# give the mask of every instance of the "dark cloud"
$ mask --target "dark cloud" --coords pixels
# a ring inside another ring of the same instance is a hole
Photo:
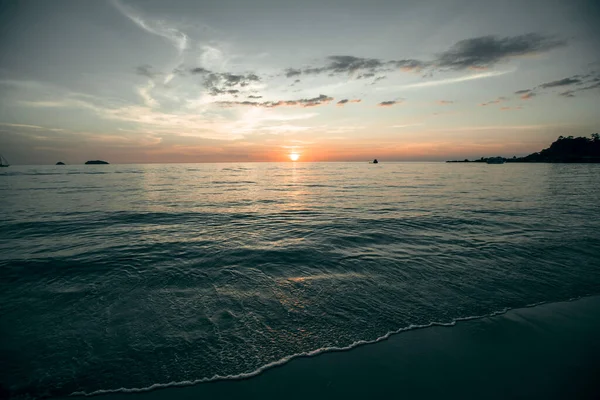
[[[215,96],[221,94],[236,94],[240,92],[239,88],[243,88],[249,85],[253,82],[259,82],[260,78],[256,74],[250,73],[245,75],[243,74],[219,73],[211,72],[202,68],[196,68],[191,71],[198,70],[200,71],[192,73],[202,74],[205,76],[204,81],[204,85],[208,90],[211,95]]]
[[[574,75],[570,77],[557,80],[541,84],[531,89],[525,89],[514,92],[515,94],[520,95],[520,98],[526,100],[538,94],[539,90],[555,88],[559,88],[565,86],[578,86],[578,87],[558,93],[561,97],[575,97],[574,93],[581,91],[588,90],[600,87],[600,75],[595,72],[590,72],[592,73]]]
[[[212,72],[206,69],[201,67],[197,67],[190,70],[191,73],[194,74],[208,74]]]
[[[501,38],[494,36],[486,36],[459,41],[448,50],[440,54],[435,61],[435,65],[441,68],[447,68],[457,70],[473,68],[488,68],[498,63],[514,57],[529,55],[541,52],[548,51],[566,44],[565,42],[554,38],[535,33]]]
[[[583,91],[591,90],[600,88],[600,74],[595,72],[582,76],[576,75],[573,77],[560,80],[541,85],[539,86],[544,88],[551,87],[558,87],[573,84],[580,86],[572,89],[559,93],[560,96],[570,98],[575,97],[575,93]],[[559,84],[567,81],[570,83]]]
[[[341,107],[349,103],[360,103],[361,101],[361,99],[343,99],[337,102],[337,106],[339,106]]]
[[[431,76],[432,71],[442,69],[462,70],[467,69],[481,69],[488,68],[498,63],[515,57],[528,55],[548,51],[566,44],[566,42],[552,37],[534,33],[509,37],[485,36],[462,40],[456,43],[446,51],[438,55],[431,61],[426,61],[414,59],[406,59],[386,61],[379,59],[340,55],[329,56],[325,65],[319,67],[295,68],[289,68],[284,71],[286,77],[291,77],[303,74],[318,74],[325,73],[331,76],[346,73],[350,74],[360,72],[356,79],[373,77],[377,72],[390,71],[398,69],[407,72],[420,72],[428,68],[429,70],[423,77]]]
[[[571,98],[575,97],[574,92],[573,90],[569,90],[561,93],[559,93],[559,95],[564,97]]]
[[[413,59],[406,59],[404,60],[390,61],[386,63],[407,72],[418,72],[427,67],[432,63]]]
[[[177,67],[173,69],[172,72],[174,75],[183,76],[185,76],[186,72],[182,68],[178,67]]]
[[[329,64],[323,67],[317,68],[309,68],[304,70],[304,73],[320,73],[324,72],[333,73],[352,73],[361,70],[374,71],[378,68],[382,67],[384,64],[381,60],[375,59],[357,57],[351,56],[335,55],[335,56],[328,56]]]
[[[387,78],[385,77],[387,76],[379,76],[375,78],[371,84],[372,85],[376,84],[377,82],[382,80]]]
[[[571,78],[565,78],[563,79],[550,82],[541,85],[538,87],[545,88],[550,88],[554,87],[565,86],[574,84],[578,84],[582,83],[581,79],[580,79],[573,77]]]
[[[333,98],[322,94],[317,97],[313,98],[305,99],[278,101],[257,102],[253,101],[245,101],[239,102],[229,101],[217,102],[224,106],[231,106],[238,105],[259,107],[272,108],[283,106],[291,106],[310,107],[324,105],[334,100]]]
[[[224,86],[231,87],[238,85],[242,87],[248,86],[252,82],[259,82],[260,78],[255,74],[241,75],[229,73],[219,73],[221,74],[212,73],[211,76],[216,77],[221,80]]]
[[[383,107],[387,107],[402,103],[402,100],[392,100],[388,101],[384,101],[378,104],[378,106]]]
[[[249,94],[248,98],[253,99],[259,99],[263,97],[264,96],[250,95]]]
[[[306,99],[298,100],[298,103],[304,104],[304,108],[305,107],[315,106],[328,103],[334,99],[325,95],[321,95],[317,97],[310,99]]]
[[[144,76],[152,79],[158,75],[161,73],[157,72],[153,72],[152,70],[152,66],[148,65],[142,65],[137,67],[135,71],[137,75]]]
[[[357,79],[374,77],[377,72],[386,71],[390,71],[399,68],[405,71],[418,71],[430,65],[430,63],[412,59],[385,61],[379,59],[358,57],[346,55],[335,55],[327,57],[327,64],[320,67],[309,67],[302,70],[295,68],[289,68],[285,70],[285,77],[291,77],[303,74],[315,74],[326,73],[330,76],[346,73],[350,74],[362,71],[357,77]]]
[[[375,73],[371,72],[367,73],[365,73],[360,75],[355,78],[357,79],[370,78],[375,76]]]
[[[302,71],[298,69],[291,68],[287,68],[285,72],[285,76],[289,78],[290,77],[298,76],[301,75]]]
[[[595,89],[600,88],[600,79],[595,79],[594,82],[596,82],[588,86],[584,87],[580,89],[578,89],[579,91]]]
[[[575,93],[578,92],[596,89],[600,89],[600,79],[595,79],[591,81],[592,83],[587,86],[581,87],[573,90],[569,90],[558,94],[561,96],[566,97],[575,97]]]

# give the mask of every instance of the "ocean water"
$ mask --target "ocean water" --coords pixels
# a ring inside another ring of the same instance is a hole
[[[600,293],[600,165],[570,164],[510,164],[380,163],[255,163],[229,164],[42,166],[12,166],[0,172],[0,397],[24,398],[129,391],[249,376],[299,355],[348,348],[422,325],[444,324],[538,303],[564,300]]]

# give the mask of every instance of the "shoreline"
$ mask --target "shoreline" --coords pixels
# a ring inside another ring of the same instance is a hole
[[[600,334],[600,296],[590,296],[567,301],[527,306],[523,308],[499,311],[487,316],[460,318],[448,324],[431,323],[425,326],[411,326],[388,334],[371,342],[357,342],[343,349],[321,349],[305,354],[294,355],[262,367],[255,371],[233,377],[219,377],[191,382],[159,384],[140,389],[120,389],[86,395],[70,395],[69,399],[89,397],[108,400],[140,397],[144,400],[171,398],[193,398],[222,396],[228,399],[250,395],[262,398],[301,398],[308,397],[385,398],[398,394],[411,398],[435,398],[453,393],[462,398],[502,398],[523,396],[529,398],[564,398],[568,396],[580,398],[591,398],[600,393],[600,383],[595,383],[594,377],[600,374],[600,344],[591,340]],[[503,382],[522,379],[524,375],[531,375],[526,381],[506,386],[501,391],[489,392],[496,381]],[[560,376],[570,376],[569,381],[580,381],[574,385],[559,385]],[[570,359],[571,367],[555,362]],[[568,346],[555,346],[556,342],[566,340]],[[544,379],[545,375],[559,375],[553,380]],[[582,362],[589,374],[581,371]],[[572,339],[576,336],[580,337],[576,344]],[[453,375],[461,370],[470,372]],[[430,386],[432,381],[437,382],[437,386]],[[479,391],[488,388],[485,394]]]

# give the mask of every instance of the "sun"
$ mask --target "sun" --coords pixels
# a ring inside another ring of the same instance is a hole
[[[297,161],[300,157],[301,156],[297,153],[290,153],[289,156],[290,160],[293,161]]]

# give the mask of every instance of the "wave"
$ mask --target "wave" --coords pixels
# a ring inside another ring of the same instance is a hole
[[[508,311],[535,307],[549,303],[545,301],[542,301],[515,308],[508,307],[483,315],[478,315],[462,317],[458,317],[448,322],[431,322],[427,324],[414,324],[388,332],[384,335],[372,340],[359,340],[354,342],[347,346],[341,347],[336,346],[319,348],[311,351],[292,354],[283,358],[261,366],[253,371],[230,375],[216,375],[209,377],[194,380],[178,381],[174,381],[166,383],[156,383],[146,387],[134,388],[101,389],[91,392],[79,391],[71,393],[69,396],[83,396],[87,397],[115,393],[141,393],[161,389],[175,387],[185,387],[200,384],[228,380],[240,380],[252,378],[272,368],[284,365],[292,360],[297,358],[317,356],[324,353],[348,351],[360,346],[374,344],[388,339],[394,335],[409,331],[434,327],[452,327],[461,322],[488,318],[506,314]],[[561,301],[556,301],[552,303],[568,302],[572,302],[586,297],[593,296],[592,294],[588,294]]]

